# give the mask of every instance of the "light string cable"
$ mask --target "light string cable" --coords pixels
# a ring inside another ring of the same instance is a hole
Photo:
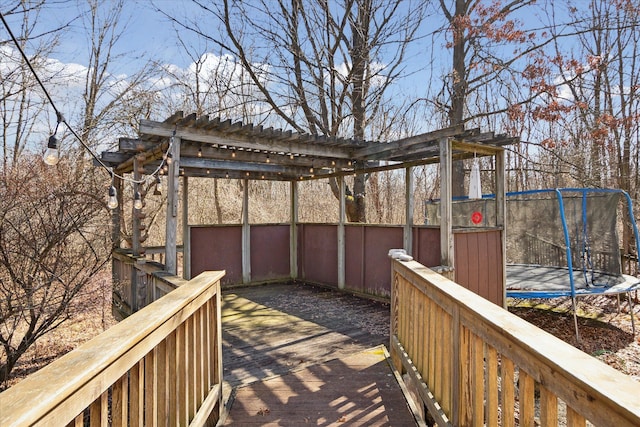
[[[138,180],[126,177],[124,175],[116,174],[111,167],[105,164],[102,160],[82,139],[77,133],[66,121],[53,100],[34,68],[11,29],[2,12],[0,12],[0,18],[16,47],[45,95],[51,106],[56,114],[57,120],[56,131],[60,122],[64,123],[67,128],[71,133],[80,143],[96,162],[106,170],[112,178],[117,177],[122,180],[134,184],[142,184],[147,182],[147,178]],[[162,169],[171,150],[176,132],[175,128],[166,151],[163,156],[160,165],[149,176],[154,176]]]

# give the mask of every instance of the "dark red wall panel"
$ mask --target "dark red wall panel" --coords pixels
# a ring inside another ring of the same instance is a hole
[[[288,279],[290,276],[290,248],[289,225],[253,225],[250,230],[251,232],[251,269],[252,281],[262,281],[280,279]]]
[[[202,272],[208,270],[226,270],[226,275],[222,280],[222,284],[237,283],[242,283],[242,226],[230,226],[214,226],[190,227],[191,257],[191,277],[195,277]]]
[[[298,236],[299,256],[298,261],[299,275],[301,279],[325,284],[331,286],[337,287],[337,229],[335,225],[317,224],[303,224],[298,227]]]
[[[391,288],[391,261],[388,255],[389,249],[399,248],[403,248],[403,228],[387,226],[385,227],[375,226],[365,227],[364,261],[364,292],[380,296],[390,296]]]
[[[439,227],[413,227],[413,251],[412,256],[420,263],[428,267],[433,267],[441,264],[440,233]]]
[[[462,232],[454,233],[455,255],[455,281],[461,285],[483,297],[501,306],[503,302],[502,247],[501,230],[488,230],[486,231]]]

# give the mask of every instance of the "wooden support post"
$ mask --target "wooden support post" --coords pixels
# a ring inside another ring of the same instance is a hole
[[[290,273],[291,279],[297,279],[298,275],[298,257],[297,259],[298,245],[297,227],[298,219],[298,185],[297,181],[291,181],[290,186],[290,260]]]
[[[140,256],[141,250],[141,244],[140,239],[141,235],[140,230],[141,220],[140,215],[140,210],[135,209],[134,204],[131,205],[132,221],[132,253],[134,257]],[[133,177],[134,181],[133,186],[133,197],[140,191],[140,185],[137,181],[141,180],[141,166],[138,157],[134,155],[133,166]]]
[[[183,272],[183,278],[187,280],[191,280],[190,261],[190,232],[188,218],[189,207],[188,198],[189,193],[188,182],[188,177],[183,175],[182,182],[183,180],[182,207],[182,215],[183,239],[182,237],[183,245],[183,258],[182,262]]]
[[[412,246],[413,234],[412,232],[413,228],[414,214],[413,216],[414,206],[413,181],[413,168],[408,166],[405,170],[405,223],[404,227],[403,242],[404,249],[406,250],[407,254],[412,255],[413,250]]]
[[[172,155],[172,161],[168,168],[167,181],[167,200],[166,223],[165,256],[165,270],[173,274],[177,274],[177,224],[178,206],[180,150],[181,140],[179,137],[172,137],[173,141],[170,151]]]
[[[452,152],[451,141],[447,138],[443,138],[439,140],[440,150],[440,174],[441,182],[440,197],[441,201],[440,205],[441,215],[440,227],[441,243],[441,265],[445,267],[449,267],[449,272],[445,271],[445,276],[454,281],[455,274],[454,269],[454,238],[452,230]]]
[[[123,197],[122,199],[123,182],[121,178],[114,176],[113,181],[113,185],[116,190],[118,203],[118,207],[112,210],[112,249],[117,249],[121,248],[121,223],[123,212]]]
[[[244,192],[243,193],[242,218],[242,267],[243,283],[250,283],[251,279],[250,237],[249,212],[249,180],[245,178],[243,181]]]
[[[503,306],[506,310],[506,235],[507,231],[506,214],[505,162],[505,152],[502,150],[496,154],[495,168],[496,172],[495,177],[496,181],[495,185],[496,205],[496,226],[502,228],[501,233],[502,269],[502,300]]]
[[[338,277],[338,289],[345,289],[346,275],[346,263],[345,259],[346,247],[345,233],[346,211],[346,201],[345,197],[346,191],[345,192],[346,187],[344,177],[337,177],[339,186],[339,204],[339,219],[337,241],[338,249],[337,247]]]

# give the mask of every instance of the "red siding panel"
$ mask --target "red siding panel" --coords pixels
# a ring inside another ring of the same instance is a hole
[[[487,231],[464,232],[454,233],[455,255],[455,272],[456,282],[498,305],[503,305],[502,291],[503,287],[502,276],[501,230],[489,230]]]
[[[242,230],[241,226],[207,226],[203,227],[190,227],[191,255],[191,274],[193,278],[205,270],[226,270],[226,274],[222,280],[222,284],[237,283],[242,283]]]
[[[251,260],[251,276],[252,281],[262,281],[278,279],[288,279],[290,276],[290,256],[289,225],[251,225],[251,240],[250,244]]]
[[[337,287],[337,230],[335,225],[315,224],[305,224],[299,227],[298,235],[299,241],[299,252],[302,256],[298,261],[298,266],[301,270],[300,277],[305,280],[325,284],[330,286]]]
[[[432,227],[413,227],[413,252],[412,256],[420,263],[428,267],[433,267],[441,264],[440,241],[440,229]]]

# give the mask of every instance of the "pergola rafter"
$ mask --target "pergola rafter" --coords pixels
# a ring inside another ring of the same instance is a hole
[[[288,181],[325,178],[392,169],[439,162],[440,156],[439,142],[443,137],[452,140],[452,158],[456,160],[478,156],[495,155],[504,145],[514,144],[518,140],[501,135],[495,136],[492,132],[480,133],[479,129],[465,130],[461,125],[438,130],[389,142],[367,141],[301,133],[247,124],[192,114],[185,117],[180,111],[162,122],[140,120],[139,139],[119,138],[118,152],[103,152],[101,160],[120,174],[133,172],[133,159],[136,155],[141,166],[158,167],[172,137],[180,140],[180,174],[184,176],[265,179]]]

